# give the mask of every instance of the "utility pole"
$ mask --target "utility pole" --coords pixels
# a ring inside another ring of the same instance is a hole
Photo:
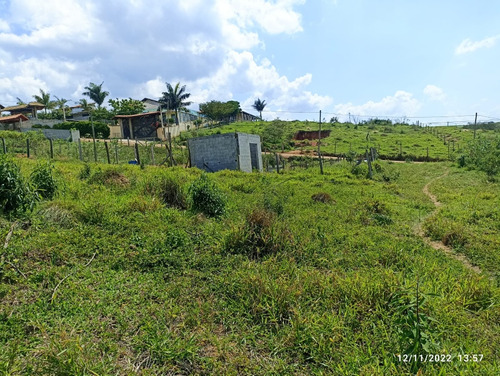
[[[321,128],[322,122],[321,115],[322,111],[320,109],[319,114],[319,123],[318,142],[318,154],[320,167],[320,171],[322,175],[324,174],[323,165],[321,154],[320,146],[321,144]]]

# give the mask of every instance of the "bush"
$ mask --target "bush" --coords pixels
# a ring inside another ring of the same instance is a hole
[[[220,189],[216,185],[215,183],[210,180],[206,174],[204,174],[191,184],[188,191],[190,197],[191,209],[197,212],[201,212],[210,217],[219,217],[225,214],[226,210],[227,199]]]
[[[467,148],[468,154],[466,161],[467,164],[477,169],[485,172],[490,177],[500,173],[500,138],[493,140],[480,138],[469,143]]]
[[[177,181],[170,177],[164,177],[157,181],[152,181],[148,182],[146,186],[145,191],[152,194],[156,196],[166,205],[170,207],[181,209],[183,210],[187,208],[187,202],[186,195],[182,188],[181,184]]]
[[[228,236],[224,247],[227,252],[237,254],[243,254],[252,259],[259,259],[269,255],[277,254],[279,252],[286,252],[294,247],[294,241],[293,236],[286,226],[280,226],[280,224],[276,219],[276,214],[269,210],[257,208],[247,216],[245,225],[241,228],[239,228]]]
[[[12,161],[4,156],[0,156],[0,210],[4,213],[20,213],[32,210],[37,200],[38,196],[22,176],[20,172],[20,168]]]
[[[328,193],[325,192],[322,192],[314,194],[311,196],[312,200],[313,200],[317,202],[327,203],[331,203],[333,201],[331,197]]]
[[[87,134],[92,135],[92,123],[89,121],[77,121],[73,122],[65,122],[54,125],[53,129],[63,129],[67,130],[74,129],[78,129],[81,135],[85,135]],[[104,138],[108,138],[110,134],[110,130],[107,124],[105,123],[94,121],[93,124],[96,137],[99,133]]]
[[[91,174],[91,168],[89,164],[85,164],[80,171],[78,175],[78,177],[80,180],[84,180],[89,178]]]
[[[31,174],[31,181],[35,187],[35,191],[42,197],[46,199],[52,199],[56,193],[58,184],[56,180],[53,175],[54,166],[48,161],[38,163],[34,170]]]

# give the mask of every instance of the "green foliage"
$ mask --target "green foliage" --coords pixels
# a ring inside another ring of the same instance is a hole
[[[25,180],[21,174],[19,166],[3,155],[0,158],[0,211],[6,214],[15,214],[27,212],[33,209],[38,197],[29,184]]]
[[[334,201],[331,196],[331,195],[325,192],[320,192],[312,195],[311,197],[313,201],[324,203],[330,203],[334,202]]]
[[[53,198],[58,188],[58,183],[54,175],[54,165],[49,161],[42,161],[37,164],[30,177],[36,192],[43,198],[49,200]]]
[[[113,119],[114,115],[114,113],[110,111],[106,108],[105,107],[101,107],[99,108],[90,110],[90,114],[93,120],[98,120],[96,121],[105,120],[109,120]]]
[[[115,100],[111,99],[107,102],[112,106],[112,113],[115,115],[129,115],[141,113],[146,109],[144,103],[139,100],[134,99],[130,98],[128,99],[117,99]]]
[[[437,335],[436,321],[430,314],[427,305],[427,299],[434,294],[423,294],[419,289],[418,281],[415,292],[404,289],[395,293],[392,297],[389,305],[394,310],[395,320],[401,348],[401,354],[414,355],[419,356],[429,354],[433,354],[439,351],[439,344],[436,339]],[[419,359],[412,364],[412,370],[416,372],[420,367],[421,360]]]
[[[166,205],[170,207],[181,209],[183,210],[187,208],[187,200],[186,195],[181,185],[178,181],[171,177],[163,177],[163,176],[156,179],[147,182],[145,189],[146,192],[152,194],[157,197]]]
[[[289,123],[279,120],[275,120],[266,124],[261,134],[262,138],[262,144],[263,148],[273,150],[281,149],[283,147],[289,148],[289,143],[293,136],[293,132],[291,127]]]
[[[190,106],[191,102],[187,100],[191,94],[186,92],[186,85],[181,86],[179,82],[173,87],[170,83],[166,83],[167,88],[167,92],[163,92],[162,96],[159,100],[166,108],[170,110],[174,110],[175,114],[175,120],[176,124],[180,124],[179,123],[178,111],[185,107]]]
[[[226,238],[225,249],[228,253],[243,254],[252,259],[258,259],[281,252],[288,251],[294,247],[294,238],[290,231],[276,221],[276,214],[268,210],[259,208],[254,210],[247,216],[246,221],[243,227],[237,229]]]
[[[82,162],[53,161],[66,188],[59,191],[55,200],[43,202],[27,221],[18,223],[0,260],[0,374],[76,375],[181,374],[206,375],[403,375],[410,374],[439,375],[499,374],[498,351],[500,340],[499,237],[500,209],[499,183],[485,181],[483,172],[457,168],[448,163],[404,164],[379,161],[380,169],[396,171],[401,177],[389,183],[354,176],[348,163],[325,164],[324,176],[316,169],[285,169],[284,173],[247,174],[236,171],[223,171],[207,175],[227,196],[226,215],[219,220],[208,220],[204,214],[178,210],[162,203],[163,182],[171,179],[186,188],[201,175],[196,169],[119,165],[91,164],[91,184],[78,178]],[[421,221],[433,223],[431,238],[439,240],[448,233],[455,252],[463,254],[484,271],[479,274],[465,267],[462,262],[430,247],[413,229]],[[424,355],[427,347],[432,353],[454,355],[452,362],[401,362],[394,356],[406,350]],[[20,157],[16,162],[27,177],[36,166],[36,160]],[[430,190],[443,205],[430,217],[436,208],[421,189],[431,180]],[[483,362],[460,362],[455,354],[484,354]],[[3,243],[12,225],[11,220],[0,216],[0,238]],[[335,198],[335,205],[318,202],[311,197],[322,194]],[[125,175],[131,182],[116,189],[115,179]],[[415,274],[421,275],[417,305]],[[463,239],[454,237],[462,231]],[[382,223],[388,218],[390,227]]]
[[[91,175],[91,168],[89,164],[85,163],[78,174],[78,178],[81,180],[83,180],[88,179]]]
[[[200,104],[199,107],[200,112],[212,120],[221,122],[224,121],[230,117],[235,116],[240,110],[240,106],[239,102],[235,101],[222,102],[213,100],[212,101]]]
[[[220,217],[226,213],[226,207],[227,199],[223,193],[214,182],[210,180],[207,174],[203,174],[191,184],[188,191],[192,210],[202,213],[209,217]]]
[[[75,122],[66,122],[55,124],[53,128],[56,129],[64,129],[68,130],[73,129],[79,129],[81,137],[85,137],[85,135],[92,135],[92,122],[94,127],[95,135],[101,134],[103,138],[108,138],[110,134],[110,130],[107,124],[102,122],[94,121],[93,122],[89,121],[79,121]]]
[[[81,94],[87,96],[92,100],[98,105],[98,109],[100,109],[105,99],[109,94],[109,92],[103,90],[102,88],[103,82],[98,85],[94,84],[96,83],[90,82],[89,86],[86,86],[85,89],[86,91]]]
[[[495,139],[479,138],[469,143],[468,148],[468,154],[465,162],[472,167],[485,172],[490,178],[500,173],[500,138]]]

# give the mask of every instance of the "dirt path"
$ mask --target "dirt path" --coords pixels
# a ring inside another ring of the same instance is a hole
[[[467,268],[473,271],[478,274],[481,274],[482,272],[480,268],[472,264],[468,258],[465,255],[456,253],[449,247],[442,242],[433,240],[428,237],[426,237],[423,228],[423,223],[425,219],[433,215],[439,211],[442,206],[442,203],[438,201],[437,197],[429,191],[429,186],[437,180],[445,177],[449,174],[447,170],[443,175],[433,179],[430,181],[423,187],[422,192],[432,201],[436,208],[436,209],[424,218],[420,222],[415,229],[415,233],[422,238],[424,242],[436,250],[441,251],[449,257],[459,261]]]

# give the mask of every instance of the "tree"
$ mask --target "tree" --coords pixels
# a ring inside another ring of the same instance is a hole
[[[54,108],[55,104],[54,102],[50,100],[50,93],[43,92],[45,91],[41,89],[39,89],[40,91],[40,95],[34,95],[33,98],[38,102],[44,105],[45,107],[44,111],[46,115],[47,114],[47,110],[50,109]]]
[[[200,104],[199,106],[200,112],[206,116],[213,121],[217,121],[221,122],[227,120],[232,116],[236,116],[240,110],[239,102],[235,101],[222,102],[213,100],[212,101]]]
[[[89,103],[86,99],[81,99],[79,100],[79,104],[82,108],[84,112],[85,111],[89,112],[94,108],[94,104],[93,103]]]
[[[100,85],[93,84],[95,83],[90,82],[89,86],[84,87],[87,91],[81,94],[87,96],[91,99],[97,104],[99,110],[100,109],[101,109],[102,104],[107,96],[109,95],[109,92],[105,91],[102,90],[103,81]]]
[[[262,112],[266,106],[265,100],[263,101],[259,100],[261,99],[259,98],[253,102],[255,103],[251,106],[260,113],[260,117],[262,121]]]
[[[191,104],[192,103],[186,100],[190,97],[190,93],[185,92],[185,84],[181,87],[179,81],[173,88],[170,83],[166,83],[167,88],[167,92],[163,92],[162,95],[163,95],[159,100],[162,104],[166,106],[170,110],[174,110],[175,114],[175,120],[177,125],[179,124],[178,113],[179,110]]]
[[[26,105],[27,103],[20,98],[18,97],[16,97],[17,100],[16,105]]]
[[[59,98],[56,96],[55,95],[56,100],[55,103],[58,107],[63,113],[63,120],[65,123],[66,119],[66,109],[69,107],[65,105],[69,100],[63,98]]]
[[[111,105],[113,114],[116,115],[131,115],[141,113],[145,110],[145,106],[143,102],[130,98],[128,99],[123,99],[121,100],[117,99],[115,100],[111,99],[107,102]]]

